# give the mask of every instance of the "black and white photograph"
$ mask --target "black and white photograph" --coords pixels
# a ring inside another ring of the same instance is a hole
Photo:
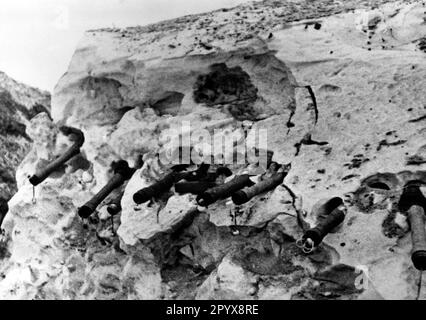
[[[426,0],[260,0],[0,0],[0,300],[137,300],[154,314],[172,319],[237,316],[249,319],[276,313],[290,305],[313,310],[307,303],[329,300],[426,300],[426,146]]]

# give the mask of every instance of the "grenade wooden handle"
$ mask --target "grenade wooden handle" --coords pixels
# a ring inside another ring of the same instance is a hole
[[[426,270],[426,241],[425,220],[424,211],[422,207],[417,205],[413,205],[407,211],[409,223],[411,228],[412,246],[412,256],[411,254],[412,261],[416,269],[421,270]]]
[[[341,207],[335,209],[316,226],[306,231],[304,235],[305,239],[309,238],[313,240],[315,247],[319,245],[327,234],[343,222],[345,217],[345,213]]]
[[[225,183],[207,190],[201,194],[197,198],[197,203],[201,206],[207,206],[213,203],[219,199],[223,199],[228,197],[237,191],[245,187],[253,185],[253,183],[250,179],[250,175],[245,174],[234,177],[232,180]]]
[[[139,190],[133,195],[133,199],[136,204],[144,203],[148,201],[154,197],[162,194],[168,191],[173,185],[179,181],[184,179],[188,181],[197,181],[203,178],[208,175],[209,164],[201,164],[196,170],[189,172],[179,172],[187,167],[185,166],[175,167],[173,171],[165,176],[160,180],[149,186]]]
[[[96,209],[99,204],[115,189],[122,185],[125,181],[129,179],[136,170],[132,168],[129,168],[127,162],[123,161],[119,161],[119,166],[115,169],[115,173],[109,181],[100,191],[81,207],[79,208],[78,213],[80,217],[84,218],[88,218]]]
[[[285,178],[286,174],[285,172],[279,172],[272,177],[261,181],[252,186],[243,189],[236,192],[232,195],[232,199],[235,204],[240,205],[247,202],[255,196],[257,195],[273,189],[283,182],[284,178]]]
[[[69,136],[73,135],[74,141],[73,145],[69,148],[60,156],[54,160],[45,167],[38,171],[32,176],[29,179],[30,182],[34,187],[42,182],[52,173],[69,160],[76,155],[80,153],[80,149],[84,142],[84,134],[80,130],[73,128],[64,126],[59,129],[64,135]]]
[[[140,204],[149,201],[152,197],[160,195],[168,191],[174,184],[176,182],[183,178],[182,174],[178,172],[171,172],[162,179],[149,186],[139,190],[133,195],[133,199],[136,204]]]
[[[72,145],[67,151],[43,168],[35,173],[34,175],[29,178],[30,183],[34,186],[38,185],[39,184],[45,180],[48,176],[56,170],[62,165],[70,159],[76,155],[80,153],[80,147],[75,145]]]
[[[78,212],[79,216],[83,218],[87,218],[95,211],[97,207],[110,193],[110,192],[124,183],[125,180],[123,176],[119,174],[115,174],[112,178],[100,191],[81,207],[79,208]]]

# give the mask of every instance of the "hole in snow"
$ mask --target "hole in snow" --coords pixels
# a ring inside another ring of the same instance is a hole
[[[249,74],[244,71],[240,66],[229,68],[224,63],[212,64],[210,73],[199,76],[195,84],[194,91],[194,101],[197,103],[204,103],[209,106],[218,105],[227,105],[228,110],[234,118],[239,120],[254,119],[256,116],[256,112],[253,108],[254,103],[258,97],[258,89],[252,83]]]

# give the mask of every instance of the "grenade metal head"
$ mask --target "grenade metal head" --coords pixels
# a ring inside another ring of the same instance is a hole
[[[426,251],[415,251],[417,252],[413,252],[411,257],[414,267],[418,270],[426,270]]]
[[[408,210],[411,206],[416,205],[423,207],[426,211],[426,199],[421,190],[420,189],[421,185],[424,184],[422,181],[414,180],[406,183],[404,187],[398,203],[399,210],[404,212]]]
[[[64,135],[69,137],[72,142],[73,140],[74,144],[75,144],[80,147],[84,144],[85,138],[83,132],[80,130],[72,127],[66,126],[63,126],[59,127],[59,129]]]
[[[149,187],[148,187],[136,192],[133,196],[133,200],[136,204],[140,204],[144,203],[148,201],[152,198],[154,194]]]
[[[34,175],[33,175],[29,178],[29,182],[34,186],[36,186],[42,182],[43,180],[39,178],[35,173]]]
[[[113,162],[111,165],[112,170],[113,168],[114,174],[120,174],[126,180],[130,179],[136,170],[135,168],[130,168],[127,161],[123,160],[118,160],[120,161]]]
[[[107,210],[107,212],[112,216],[116,215],[117,214],[121,211],[121,205],[116,203],[115,203],[108,205]]]

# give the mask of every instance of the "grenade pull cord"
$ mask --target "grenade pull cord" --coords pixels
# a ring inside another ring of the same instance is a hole
[[[160,205],[159,208],[157,210],[156,214],[157,224],[161,223],[160,222],[159,220],[160,212],[162,208]]]
[[[81,218],[82,222],[83,229],[87,229],[85,230],[89,229],[89,225],[88,218],[85,218],[83,217]]]
[[[314,242],[312,239],[308,238],[305,239],[303,236],[296,241],[296,246],[301,249],[306,254],[308,254],[314,251],[315,247]]]
[[[37,201],[35,195],[35,187],[33,184],[32,189],[32,204],[36,204]]]
[[[232,219],[233,225],[231,227],[231,231],[233,235],[238,235],[240,233],[237,226],[237,215],[236,210],[233,210],[232,215]]]
[[[116,234],[114,226],[114,216],[112,215],[111,214],[110,218],[112,233],[115,237]]]

